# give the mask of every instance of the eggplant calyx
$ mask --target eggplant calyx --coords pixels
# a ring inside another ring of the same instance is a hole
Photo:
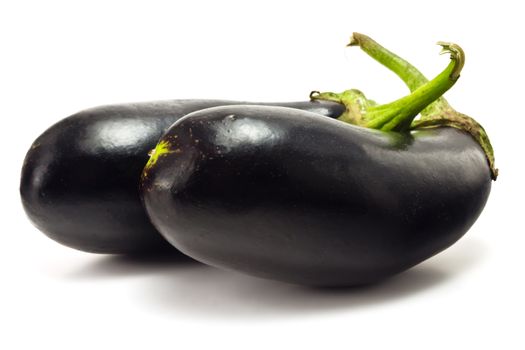
[[[365,125],[364,116],[369,108],[376,104],[372,101],[367,99],[365,95],[359,90],[355,89],[351,89],[340,93],[326,92],[312,91],[310,94],[310,100],[323,100],[335,102],[342,104],[346,107],[344,112],[338,118],[338,120],[352,124],[361,126]]]
[[[420,118],[412,121],[410,128],[413,129],[434,128],[443,126],[454,127],[470,134],[478,143],[484,151],[491,173],[492,179],[496,181],[498,174],[498,170],[495,165],[494,151],[489,138],[483,127],[474,119],[464,114],[457,111],[451,107],[444,97],[439,97],[435,102],[431,103],[428,107],[421,111]],[[348,46],[359,46],[363,51],[396,74],[406,84],[410,91],[414,91],[428,82],[427,78],[416,68],[409,62],[383,47],[368,36],[358,33],[353,33]],[[461,50],[461,48],[448,46],[444,43],[445,52],[449,49]],[[464,63],[464,53],[462,62],[458,62],[458,68],[460,71]]]
[[[447,67],[438,75],[432,80],[420,86],[408,95],[397,100],[386,104],[378,105],[367,99],[361,91],[357,90],[347,90],[341,93],[324,92],[320,93],[311,93],[310,98],[314,100],[328,100],[341,103],[346,106],[346,110],[339,120],[363,127],[385,131],[409,132],[411,123],[420,112],[450,89],[455,83],[459,77],[464,61],[464,52],[458,45],[449,43],[439,43],[443,48],[443,52],[449,52],[451,55],[451,61]]]
[[[476,140],[483,150],[489,164],[492,179],[495,181],[497,179],[499,171],[495,166],[494,152],[488,136],[483,127],[474,119],[466,115],[456,111],[450,107],[447,109],[442,109],[439,115],[423,117],[412,122],[411,130],[444,127],[453,127],[464,131],[468,133]]]

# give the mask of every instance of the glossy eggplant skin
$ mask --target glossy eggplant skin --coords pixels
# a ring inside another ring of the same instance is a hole
[[[213,100],[172,100],[158,102],[102,106],[82,111],[57,123],[37,138],[26,155],[22,171],[20,190],[24,208],[33,224],[52,239],[67,246],[88,252],[122,254],[147,253],[169,249],[175,251],[156,231],[147,218],[140,200],[138,187],[141,172],[148,159],[148,152],[155,147],[158,140],[168,127],[184,115],[197,110],[214,106],[244,103],[231,101]],[[297,102],[280,104],[290,107],[303,109],[336,118],[345,108],[337,103]]]
[[[468,134],[453,128],[445,128],[407,133],[388,133],[358,127],[303,111],[274,107],[248,106],[225,106],[194,112],[175,123],[161,139],[168,150],[145,168],[141,182],[141,191],[147,212],[153,223],[169,242],[187,255],[210,265],[239,271],[265,278],[315,286],[347,286],[376,282],[405,270],[442,251],[462,237],[475,221],[484,207],[491,188],[490,172],[483,151]]]

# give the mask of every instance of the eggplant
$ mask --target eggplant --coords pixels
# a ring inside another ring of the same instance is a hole
[[[23,206],[29,218],[38,229],[57,242],[79,250],[96,253],[128,254],[151,253],[157,251],[174,250],[156,231],[147,218],[141,203],[138,190],[140,175],[148,159],[148,152],[155,147],[158,140],[171,124],[190,112],[214,106],[243,103],[239,102],[216,100],[173,100],[157,102],[103,106],[85,110],[64,119],[51,127],[35,140],[25,158],[22,170],[20,189]],[[307,110],[329,117],[337,117],[344,111],[344,107],[337,103],[325,101],[309,101],[293,103],[277,103],[280,105]]]
[[[368,53],[398,74],[410,86],[411,94],[387,104],[378,105],[358,90],[348,90],[341,93],[313,92],[311,99],[332,101],[345,105],[345,111],[336,119],[324,118],[315,113],[282,107],[260,106],[220,106],[193,112],[175,123],[159,141],[141,176],[141,193],[147,213],[155,227],[173,245],[185,254],[209,265],[285,282],[319,286],[349,286],[376,282],[401,272],[446,249],[466,233],[481,213],[490,193],[491,182],[497,175],[490,141],[483,128],[473,119],[452,109],[441,96],[457,82],[464,63],[464,51],[455,44],[439,42],[444,51],[451,54],[451,63],[430,82],[407,62],[376,45],[368,46]],[[364,46],[363,37],[356,36],[351,42]]]
[[[159,143],[164,151],[143,174],[141,191],[147,212],[152,222],[168,241],[185,254],[209,265],[239,271],[261,277],[301,284],[323,286],[343,286],[375,282],[402,271],[440,252],[458,240],[476,220],[486,203],[491,187],[491,175],[483,151],[473,138],[463,131],[448,127],[409,133],[384,132],[366,129],[323,117],[310,112],[276,107],[248,106],[224,106],[194,112],[173,125]]]

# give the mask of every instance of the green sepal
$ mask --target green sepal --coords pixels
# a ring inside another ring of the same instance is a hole
[[[439,97],[437,100],[421,111],[419,118],[412,121],[410,125],[411,130],[427,128],[433,128],[445,126],[457,128],[469,133],[478,143],[484,151],[491,171],[492,179],[496,181],[498,174],[498,170],[495,165],[494,151],[489,138],[483,127],[474,119],[453,109],[445,99],[444,97]],[[392,71],[402,79],[411,91],[415,91],[422,86],[428,83],[428,79],[416,68],[409,62],[383,47],[375,41],[367,36],[359,33],[354,33],[351,38],[348,46],[358,46],[370,56]],[[459,68],[460,71],[465,60],[463,58],[462,64]]]

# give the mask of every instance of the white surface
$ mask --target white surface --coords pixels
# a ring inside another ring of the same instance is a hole
[[[524,348],[523,319],[525,312],[523,279],[525,236],[523,226],[523,108],[523,15],[516,1],[363,2],[231,2],[227,1],[143,2],[3,1],[0,6],[0,88],[2,171],[0,261],[0,349],[196,348],[241,349],[385,349]],[[388,101],[407,93],[400,81],[357,49],[343,49],[352,31],[364,32],[411,61],[430,77],[438,72],[449,62],[434,44],[438,40],[456,41],[466,50],[467,62],[459,83],[446,95],[454,107],[480,120],[492,138],[501,175],[479,220],[465,237],[448,250],[400,276],[373,287],[347,290],[321,291],[252,278],[196,264],[173,261],[139,261],[77,252],[54,243],[31,226],[23,213],[18,194],[19,173],[24,155],[34,138],[54,122],[81,109],[101,104],[173,98],[220,98],[268,101],[305,100],[311,90],[342,90],[355,87],[379,101]]]

